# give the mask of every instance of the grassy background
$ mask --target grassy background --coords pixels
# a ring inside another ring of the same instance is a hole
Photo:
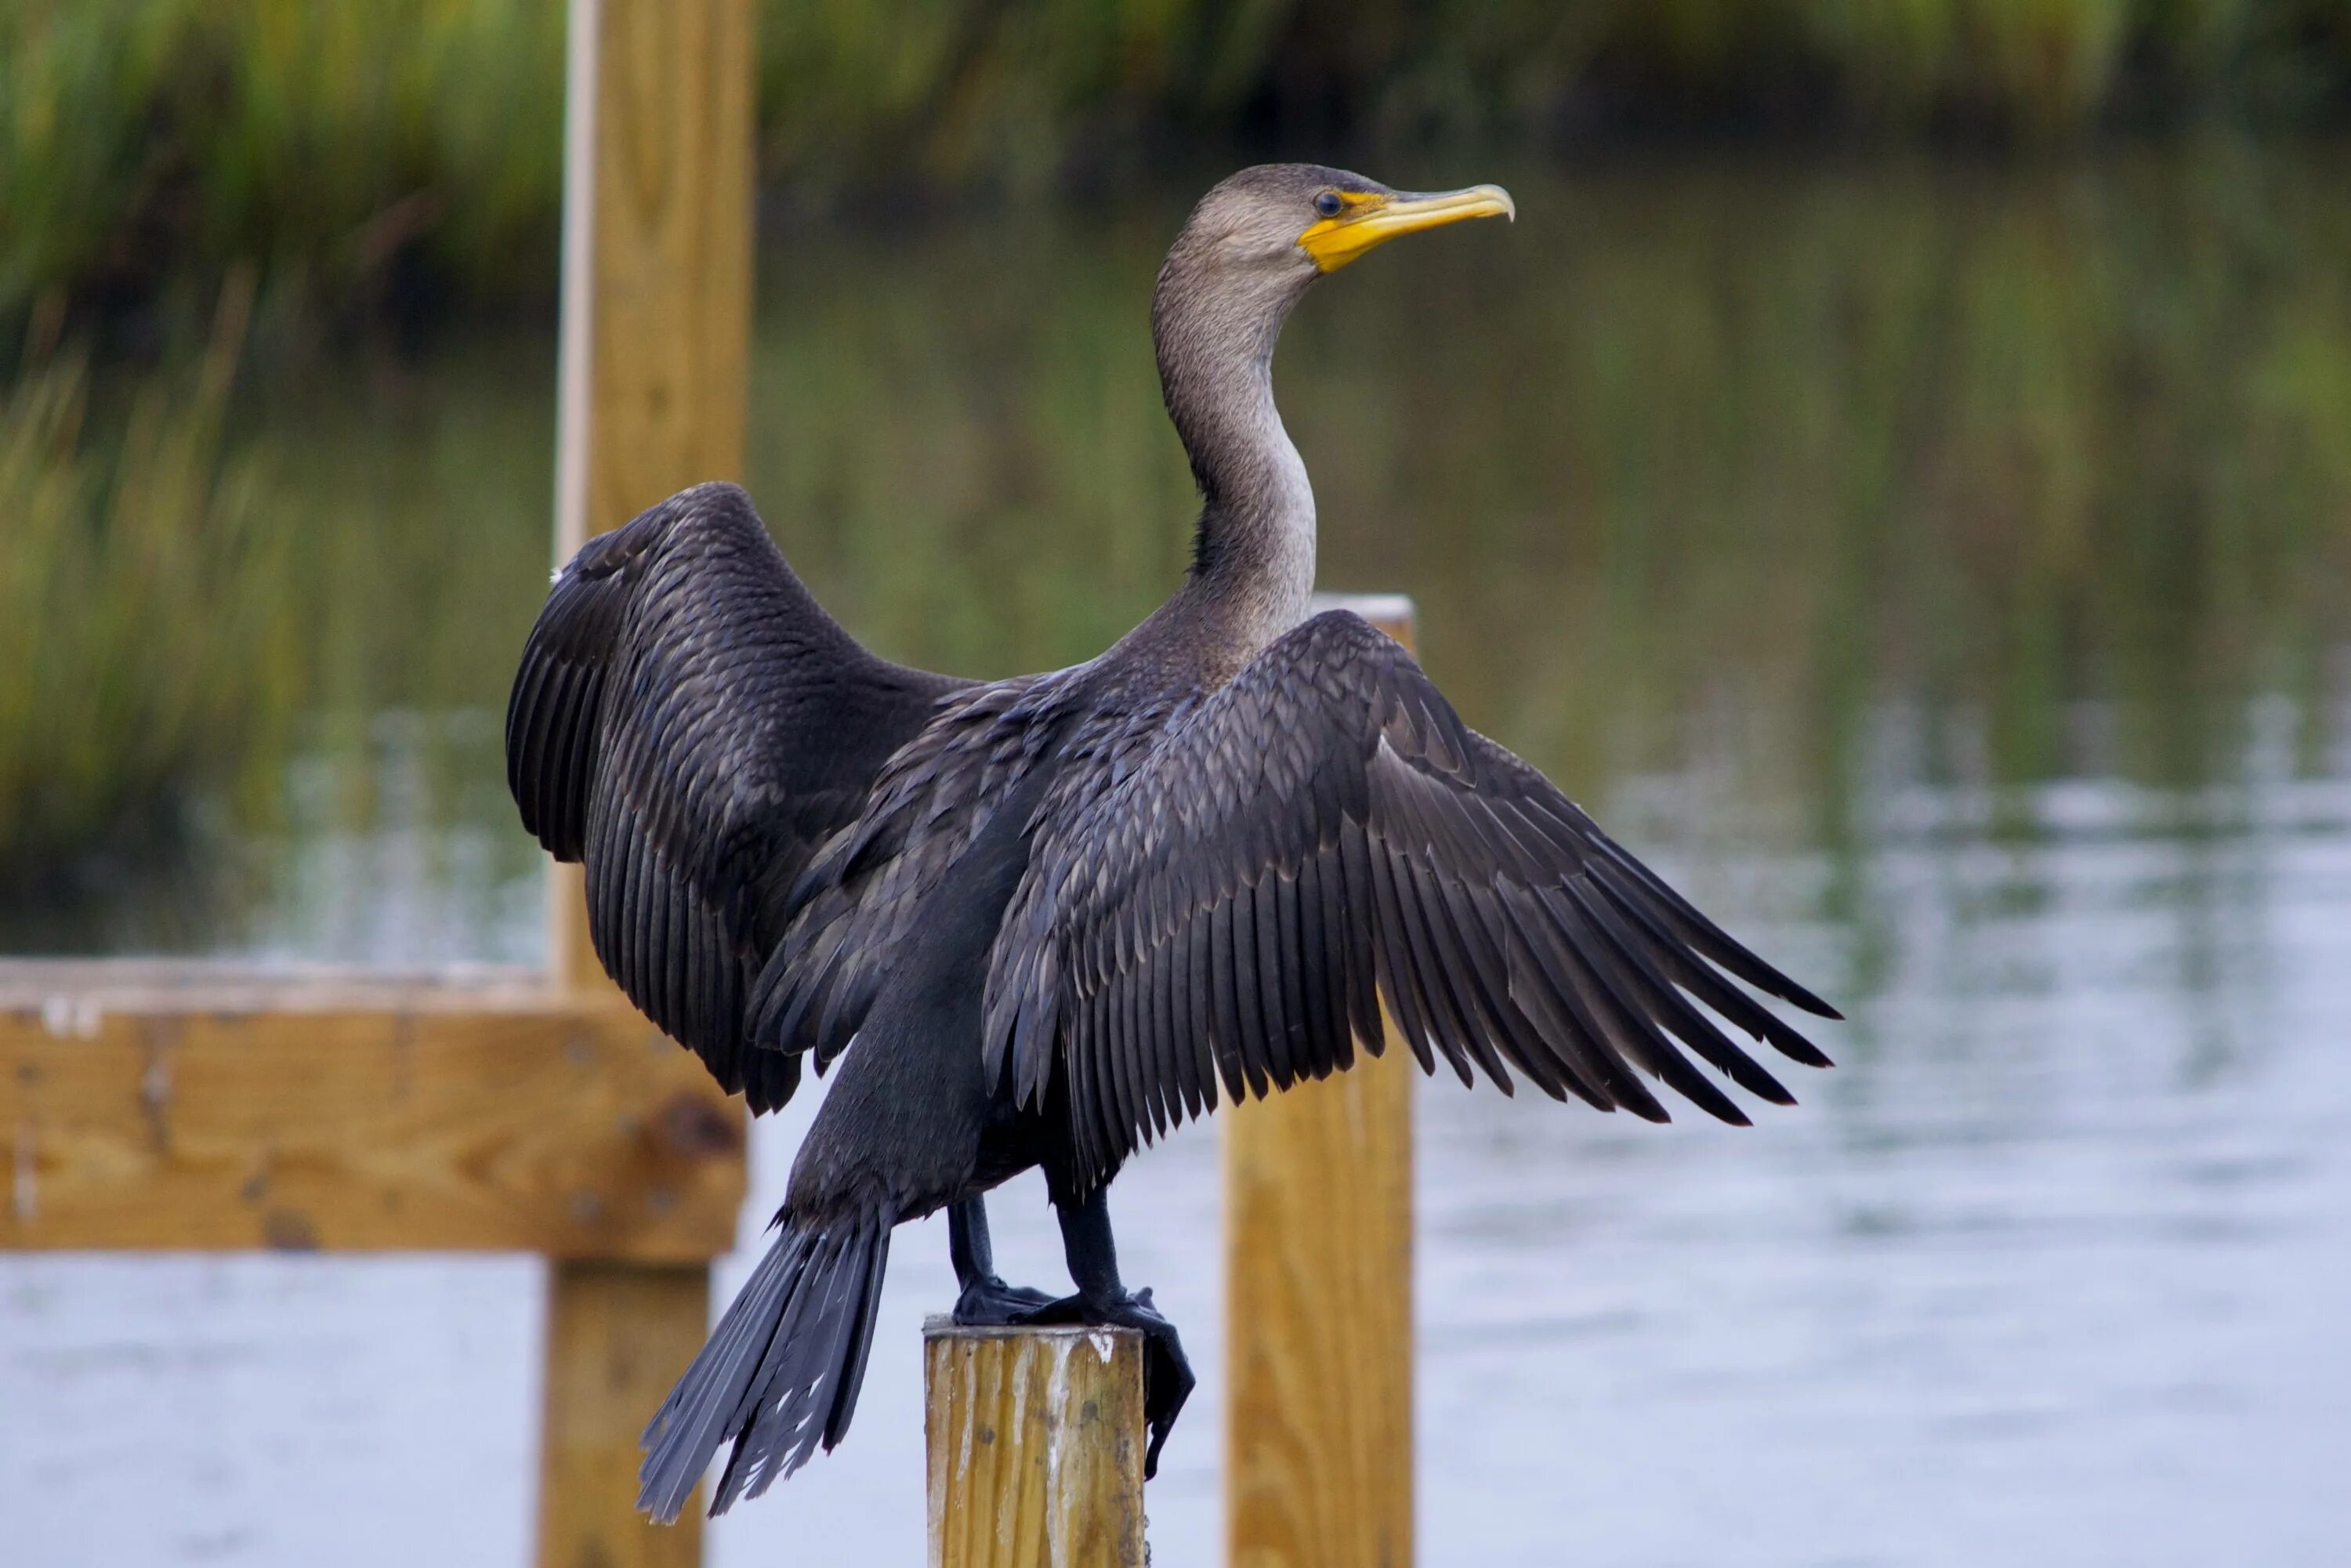
[[[180,832],[188,781],[235,779],[266,789],[308,680],[298,601],[282,591],[297,537],[261,465],[250,454],[224,457],[224,418],[253,296],[250,274],[238,274],[222,292],[208,348],[190,364],[161,373],[92,416],[92,377],[81,354],[35,345],[33,361],[0,399],[0,517],[6,519],[0,571],[0,892],[53,895],[57,880],[102,872],[78,856],[136,857]]]
[[[2276,126],[2338,117],[2351,79],[2351,0],[760,0],[762,173],[771,188],[805,199],[984,193],[1036,196],[1151,167],[1173,146],[1358,150],[1439,141],[1581,143],[1623,132],[1778,129],[1890,136],[1954,131],[2032,143],[2113,126],[2217,117]],[[204,301],[235,264],[259,268],[263,340],[286,324],[382,311],[427,319],[455,305],[549,297],[560,180],[561,0],[0,0],[0,321],[21,329],[45,294],[103,313],[175,301],[182,308],[141,315],[141,330],[200,334]]]
[[[1313,301],[1286,333],[1280,370],[1284,414],[1316,476],[1327,585],[1414,590],[1441,681],[1470,718],[1572,779],[1673,770],[1694,746],[1769,770],[1745,799],[1809,802],[1824,815],[1795,831],[1834,846],[1887,711],[1914,714],[1950,776],[2007,785],[2090,774],[2193,791],[2235,776],[2257,695],[2284,698],[2290,769],[2338,767],[2343,646],[2351,626],[2351,148],[2263,149],[2227,138],[2009,170],[1931,156],[1840,161],[1674,152],[1569,172],[1481,162],[1522,199],[1516,229],[1396,247]],[[480,742],[430,753],[433,822],[494,824],[518,849],[496,764],[496,715],[545,582],[552,429],[549,341],[537,329],[451,340],[421,361],[259,376],[224,434],[207,377],[160,374],[80,423],[37,410],[87,384],[55,368],[20,387],[0,476],[0,514],[40,548],[1,552],[0,668],[40,671],[1,712],[0,868],[55,866],[110,845],[155,802],[226,801],[237,835],[286,836],[273,782],[315,766],[355,833],[377,810],[383,715],[486,715]],[[1194,497],[1158,400],[1142,304],[1182,197],[1073,214],[1008,213],[893,229],[816,225],[769,256],[753,344],[749,483],[787,549],[822,601],[891,656],[980,674],[1051,667],[1092,655],[1155,604],[1181,570]],[[235,927],[207,914],[169,938],[214,941]]]
[[[1509,300],[1513,329],[1465,319],[1461,364],[1317,362],[1309,322],[1284,365],[1335,381],[1295,407],[1332,516],[1366,521],[1328,560],[1334,580],[1417,586],[1441,630],[1455,545],[1395,511],[1396,497],[1490,530],[1479,553],[1521,563],[1583,538],[1556,591],[1601,596],[1571,622],[1581,638],[1743,624],[1725,601],[1677,623],[1649,602],[1657,549],[1750,568],[1743,540],[1810,559],[1824,608],[1801,684],[1821,706],[1866,701],[1865,672],[1915,656],[1920,682],[1983,683],[1991,754],[2010,772],[2044,770],[2088,638],[2171,775],[2198,774],[2187,694],[2317,683],[2245,654],[2280,604],[2302,604],[2337,571],[2351,431],[2343,156],[2321,144],[2273,160],[2225,128],[2310,126],[2351,105],[2351,0],[760,0],[761,170],[790,208],[893,209],[889,224],[803,225],[783,254],[787,289],[836,303],[762,330],[763,407],[797,440],[754,438],[758,490],[830,595],[901,653],[967,669],[1049,664],[1092,652],[1149,604],[1179,555],[1189,488],[1157,409],[1137,306],[1181,201],[1216,169],[1266,152],[1320,152],[1414,176],[1525,160],[1571,227],[1495,265],[1548,269],[1431,298]],[[341,327],[549,317],[560,183],[561,0],[0,0],[0,894],[141,855],[197,801],[260,800],[306,715],[488,707],[532,604],[499,586],[534,578],[544,549],[546,368],[452,376],[444,342],[431,398],[455,411],[431,442],[391,441],[336,381],[381,373],[367,355],[281,354]],[[2146,155],[2018,160],[1848,175],[1823,147],[1949,138],[2045,149],[2158,124],[2188,131]],[[1502,491],[1477,461],[1427,490],[1448,455],[1543,450],[1568,431],[1574,462]],[[1699,701],[1671,672],[1680,644],[1578,646],[1577,657],[1656,674],[1655,712]],[[1738,143],[1704,176],[1653,167],[1664,145]],[[2202,593],[2233,596],[2200,639],[2158,614]],[[1591,716],[1518,716],[1513,734],[1594,735]],[[1515,579],[1460,587],[1458,614],[1520,592]],[[1410,314],[1404,261],[1364,286]],[[1862,625],[1878,601],[1907,607],[1881,635]]]

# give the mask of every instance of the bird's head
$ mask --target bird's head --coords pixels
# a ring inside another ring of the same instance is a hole
[[[1404,193],[1342,170],[1309,164],[1269,164],[1246,169],[1221,182],[1202,197],[1179,232],[1158,277],[1152,309],[1154,340],[1165,399],[1207,504],[1195,575],[1211,559],[1246,555],[1231,539],[1237,517],[1280,519],[1281,528],[1260,527],[1260,536],[1289,540],[1282,580],[1292,595],[1267,622],[1278,632],[1290,608],[1302,612],[1313,570],[1313,506],[1305,470],[1272,405],[1270,362],[1283,321],[1311,283],[1391,238],[1469,218],[1516,215],[1510,196],[1494,184],[1441,193]]]
[[[1269,354],[1283,317],[1315,278],[1345,266],[1389,239],[1467,219],[1516,214],[1509,193],[1491,183],[1437,193],[1399,192],[1353,172],[1312,164],[1268,164],[1245,169],[1217,184],[1198,202],[1170,249],[1155,298],[1155,320],[1165,337],[1176,320],[1231,347]]]
[[[1180,256],[1207,279],[1240,290],[1252,283],[1291,288],[1347,265],[1378,245],[1402,235],[1475,217],[1515,217],[1514,201],[1499,185],[1484,184],[1439,193],[1402,193],[1353,172],[1312,164],[1269,164],[1245,169],[1217,184],[1197,204],[1179,235],[1171,260]]]

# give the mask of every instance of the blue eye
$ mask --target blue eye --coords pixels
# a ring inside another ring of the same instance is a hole
[[[1319,194],[1314,200],[1313,205],[1316,212],[1324,218],[1332,218],[1338,215],[1343,209],[1343,204],[1337,193],[1326,191]]]

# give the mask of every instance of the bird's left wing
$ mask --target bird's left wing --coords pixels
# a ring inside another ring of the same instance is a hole
[[[1696,1006],[1812,1066],[1827,1059],[1726,975],[1826,1018],[1835,1011],[1730,938],[1606,835],[1537,770],[1465,726],[1405,649],[1356,616],[1333,611],[1270,644],[1237,679],[1173,721],[1143,759],[1073,810],[1049,814],[998,941],[988,983],[986,1042],[991,1073],[1009,1066],[1023,1103],[1040,1103],[1063,1074],[1081,1176],[1093,1180],[1171,1123],[1214,1109],[1218,1094],[1259,1096],[1350,1065],[1355,1042],[1382,1049],[1381,1000],[1427,1071],[1442,1058],[1468,1082],[1478,1070],[1508,1091],[1513,1068],[1549,1093],[1665,1121],[1645,1072],[1726,1122],[1748,1119],[1719,1086],[1681,1054],[1677,1040],[1753,1094],[1788,1103],[1786,1090]]]
[[[584,546],[559,575],[527,642],[510,700],[506,732],[508,781],[526,826],[558,860],[585,862],[590,931],[601,962],[626,994],[671,1036],[697,1051],[726,1091],[745,1092],[755,1112],[782,1105],[799,1080],[798,1059],[753,1048],[743,1014],[747,985],[778,942],[792,912],[788,892],[823,840],[855,820],[886,759],[926,725],[938,701],[970,684],[893,665],[864,650],[820,608],[787,563],[740,488],[712,483],[683,492]]]

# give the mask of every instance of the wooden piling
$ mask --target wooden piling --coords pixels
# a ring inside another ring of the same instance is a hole
[[[1230,1568],[1408,1568],[1414,1558],[1412,1231],[1412,1100],[1416,1067],[1391,1024],[1385,1053],[1328,1080],[1228,1110],[1224,1130],[1227,1214],[1227,1562]],[[1354,609],[1409,648],[1414,644],[1413,606],[1401,595],[1326,601]]]
[[[935,1316],[925,1328],[929,1562],[931,1568],[1142,1568],[1144,1563],[1143,1339],[1132,1330],[1072,1327],[967,1328]]]
[[[701,1345],[706,1331],[709,1274],[706,1264],[658,1267],[583,1260],[554,1260],[549,1269],[538,1559],[543,1568],[691,1568],[702,1562],[699,1513],[690,1510],[675,1526],[657,1526],[635,1512],[640,1431]]]
[[[641,510],[696,482],[741,478],[751,308],[754,103],[753,0],[570,0],[555,549],[559,567],[588,538],[619,527]],[[575,984],[607,985],[587,937],[580,868],[558,867],[550,904],[556,966]]]
[[[584,542],[679,489],[705,480],[740,478],[750,315],[753,189],[753,0],[569,0],[556,544],[559,565]],[[708,1318],[707,1269],[559,1264],[550,1269],[546,1423],[538,1554],[542,1568],[625,1568],[698,1563],[701,1530],[695,1508],[671,1531],[650,1529],[632,1511],[640,1429],[703,1340]],[[588,938],[580,869],[559,865],[550,882],[550,955],[556,976],[577,988],[607,987]]]

